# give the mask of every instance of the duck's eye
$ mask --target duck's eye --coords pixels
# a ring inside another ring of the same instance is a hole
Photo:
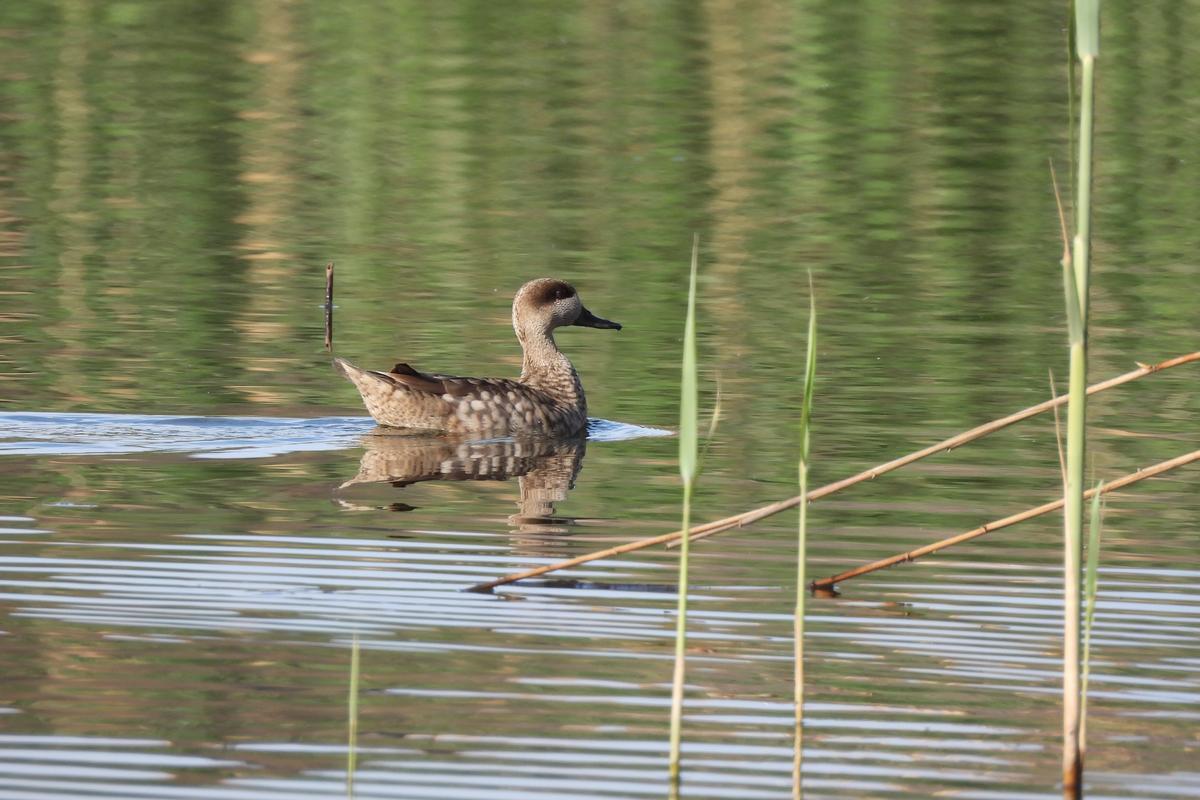
[[[541,304],[552,304],[565,299],[571,298],[577,296],[574,288],[564,282],[548,282],[538,287],[537,292],[530,298],[534,303]]]
[[[575,291],[570,285],[562,283],[558,283],[549,286],[545,289],[543,297],[545,302],[551,303],[570,298],[575,296]]]

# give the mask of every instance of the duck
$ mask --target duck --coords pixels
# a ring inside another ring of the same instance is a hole
[[[512,304],[512,325],[523,351],[522,373],[518,379],[464,377],[420,372],[406,363],[397,363],[389,372],[363,369],[340,357],[334,359],[334,367],[356,386],[370,415],[381,426],[489,436],[504,436],[528,433],[558,435],[576,434],[587,427],[587,403],[580,377],[568,357],[559,350],[553,334],[556,329],[571,326],[620,330],[622,325],[596,316],[582,304],[577,290],[568,282],[555,278],[541,278],[527,282],[517,291]]]

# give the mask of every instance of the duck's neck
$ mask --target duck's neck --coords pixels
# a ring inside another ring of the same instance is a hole
[[[580,379],[569,359],[559,350],[551,332],[526,331],[517,333],[524,350],[521,382],[540,390],[562,405],[576,407],[586,412],[586,403]]]

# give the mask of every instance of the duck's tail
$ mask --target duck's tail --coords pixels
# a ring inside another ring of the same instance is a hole
[[[357,384],[355,377],[358,374],[365,372],[341,357],[334,357],[332,363],[335,369],[348,379]]]
[[[379,380],[379,376],[373,376],[369,371],[359,368],[348,361],[340,357],[335,357],[332,362],[335,369],[354,384],[362,394],[364,386],[368,386],[375,380]]]
[[[335,357],[333,361],[333,367],[354,384],[363,400],[367,410],[378,423],[384,425],[395,425],[396,423],[386,418],[390,417],[386,412],[388,402],[392,397],[396,389],[394,383],[379,373],[359,368],[343,358]]]

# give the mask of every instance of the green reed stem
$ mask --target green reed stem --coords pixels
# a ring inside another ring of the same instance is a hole
[[[695,318],[696,284],[698,259],[698,235],[693,242],[690,270],[688,301],[683,347],[680,403],[679,466],[683,488],[682,530],[690,528],[690,508],[698,461],[698,378]],[[686,540],[680,550],[675,650],[670,721],[669,758],[669,778],[672,797],[677,795],[680,783],[680,762],[682,707],[685,676],[687,596],[690,549]]]
[[[1065,271],[1068,318],[1070,333],[1070,368],[1067,425],[1067,480],[1064,517],[1064,637],[1063,660],[1063,787],[1066,797],[1082,797],[1082,759],[1080,743],[1081,698],[1080,687],[1080,593],[1083,505],[1083,478],[1086,441],[1087,338],[1089,307],[1091,201],[1094,116],[1095,63],[1099,52],[1099,0],[1076,0],[1075,38],[1082,76],[1079,125],[1075,217],[1076,231],[1073,242],[1072,262]]]
[[[354,795],[354,777],[356,769],[356,752],[358,729],[358,705],[360,670],[360,650],[358,634],[355,632],[352,643],[350,673],[347,703],[348,729],[347,763],[346,770],[346,788],[347,798],[353,799]]]
[[[669,762],[669,777],[673,792],[677,792],[680,782],[680,764],[682,709],[686,659],[686,632],[687,593],[689,548],[685,545],[680,549],[679,566],[679,580],[672,693],[670,719]],[[690,482],[684,482],[682,522],[686,528],[689,523],[692,488]]]
[[[808,479],[810,444],[810,422],[815,380],[816,350],[816,317],[815,298],[810,274],[810,313],[800,425],[799,492],[800,496],[798,530],[796,600],[794,619],[794,695],[795,711],[793,777],[793,799],[799,800],[802,796],[803,724],[804,700],[804,641],[806,601],[808,589],[806,564],[807,546]]]
[[[1098,482],[1091,504],[1089,533],[1084,583],[1084,599],[1085,605],[1083,629],[1083,645],[1080,708],[1080,722],[1079,737],[1081,757],[1086,754],[1087,698],[1090,669],[1091,642],[1098,588],[1098,567],[1102,520],[1102,509],[1101,500],[1104,482]]]

